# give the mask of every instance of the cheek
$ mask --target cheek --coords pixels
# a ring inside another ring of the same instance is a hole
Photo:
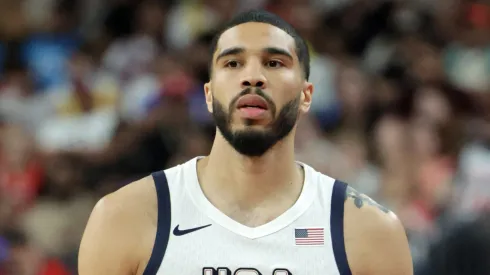
[[[216,98],[221,102],[229,102],[233,96],[240,92],[240,85],[235,84],[240,82],[236,81],[230,74],[222,73],[216,73],[213,77],[211,84],[211,88],[212,92],[214,98]]]
[[[231,100],[231,94],[227,88],[223,86],[218,84],[213,86],[211,94],[213,96],[211,97],[212,101],[211,103],[215,104],[219,103],[220,105],[228,107],[229,104]]]
[[[279,101],[277,103],[281,106],[291,101],[296,99],[298,96],[301,100],[305,99],[302,97],[303,83],[301,78],[294,74],[286,74],[286,75],[276,79],[269,78],[268,89],[274,98],[275,98]]]
[[[219,114],[227,116],[229,115],[229,101],[225,101],[222,99],[218,97],[213,97],[212,106],[212,113],[217,114]]]
[[[231,99],[227,96],[222,94],[215,94],[213,97],[213,103],[212,101],[213,111],[217,107],[221,108],[224,112],[228,113]]]
[[[302,78],[301,77],[302,73],[299,71],[294,70],[290,69],[280,69],[280,71],[273,71],[271,74],[267,75],[268,82],[270,85],[279,86],[283,87],[283,88],[291,90],[291,88],[296,87],[300,87],[302,82]]]

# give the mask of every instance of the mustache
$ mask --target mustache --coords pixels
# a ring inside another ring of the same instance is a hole
[[[273,101],[262,89],[258,88],[254,88],[248,87],[240,92],[237,96],[235,96],[231,102],[230,107],[230,114],[235,108],[236,104],[240,97],[250,94],[254,94],[259,96],[263,98],[267,103],[273,115],[275,115],[276,109],[276,107]]]

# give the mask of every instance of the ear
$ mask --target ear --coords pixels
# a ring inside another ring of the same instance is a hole
[[[301,102],[300,109],[302,113],[306,113],[309,111],[312,101],[312,97],[314,90],[313,84],[309,82],[305,81],[305,82],[301,96]]]
[[[204,84],[204,88],[206,103],[208,111],[211,113],[213,112],[213,106],[212,101],[213,103],[213,97],[212,93],[211,86],[210,82],[208,82]]]

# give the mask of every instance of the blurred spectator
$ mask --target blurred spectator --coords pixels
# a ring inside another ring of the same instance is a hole
[[[484,122],[473,127],[480,127],[481,134],[479,139],[467,144],[461,153],[459,161],[459,170],[457,191],[459,196],[455,197],[456,207],[455,211],[460,215],[473,215],[477,214],[481,211],[490,208],[490,189],[488,183],[490,176],[490,151],[489,147],[490,135],[490,126],[488,122]]]
[[[131,3],[122,3],[113,10],[114,16],[120,16],[116,20],[115,24],[121,23],[124,25],[130,24],[121,36],[116,39],[108,48],[103,58],[102,65],[104,69],[114,74],[123,81],[128,81],[140,74],[148,72],[152,60],[158,55],[160,42],[163,34],[161,30],[164,18],[164,9],[158,0],[144,0],[141,4],[136,6]]]
[[[461,33],[457,40],[450,44],[445,53],[445,66],[451,83],[469,92],[488,92],[490,89],[490,83],[487,77],[490,73],[490,6],[485,3],[469,3],[463,7],[463,25],[461,29]]]
[[[8,252],[7,260],[0,264],[0,274],[11,275],[67,275],[71,274],[67,268],[58,260],[50,257],[42,253],[39,249],[32,245],[23,233],[19,231],[10,231],[5,234]]]
[[[35,132],[42,121],[52,115],[55,111],[55,107],[52,101],[50,101],[49,96],[42,94],[35,94],[35,91],[30,71],[28,69],[18,64],[20,67],[11,67],[6,69],[4,76],[2,86],[0,86],[0,114],[4,120],[17,124],[30,132]]]
[[[107,144],[117,123],[117,115],[116,111],[119,98],[119,83],[111,74],[97,69],[95,65],[95,61],[91,58],[87,49],[81,49],[73,54],[71,58],[67,61],[69,77],[66,81],[52,88],[47,97],[55,111],[50,117],[37,124],[36,138],[42,151],[65,150],[98,150]],[[85,131],[89,128],[93,131]]]
[[[43,19],[46,21],[35,25],[41,29],[29,35],[22,46],[22,57],[31,71],[36,91],[44,91],[66,81],[68,77],[67,70],[67,61],[80,44],[80,39],[76,32],[77,17],[76,13],[77,9],[76,1],[55,1],[53,10],[50,13],[48,8],[48,13]]]
[[[420,274],[426,275],[433,274],[447,274],[464,275],[468,274],[479,275],[487,274],[490,269],[488,258],[490,254],[490,243],[488,214],[487,216],[472,221],[468,221],[450,230],[445,234],[441,241],[431,248],[426,267],[422,268]]]
[[[406,205],[411,193],[413,178],[413,161],[409,146],[408,125],[401,117],[394,115],[384,115],[379,121],[376,126],[374,134],[374,146],[378,148],[378,155],[376,156],[381,169],[376,191],[374,198],[381,203],[392,209],[396,212],[401,210]]]
[[[10,204],[16,214],[19,214],[34,203],[43,182],[43,172],[41,164],[36,155],[35,146],[31,137],[24,131],[20,128],[14,125],[6,125],[1,131],[2,138],[0,146],[0,192],[8,196]]]
[[[192,0],[190,1],[183,1],[176,5],[170,10],[167,18],[165,34],[168,45],[173,49],[180,49],[188,46],[201,34],[216,29],[220,23],[224,22],[234,14],[237,8],[236,5],[238,1],[228,0]]]
[[[87,220],[92,208],[96,201],[92,194],[88,192],[88,187],[85,183],[87,179],[87,165],[76,157],[68,155],[56,155],[46,159],[46,184],[43,193],[32,207],[22,217],[20,225],[31,243],[49,255],[58,257],[64,259],[69,257],[76,252]],[[35,226],[38,224],[44,224],[44,226]]]

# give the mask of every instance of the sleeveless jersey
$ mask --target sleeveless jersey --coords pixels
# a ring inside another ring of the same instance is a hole
[[[158,201],[158,217],[156,238],[150,260],[143,275],[321,275],[350,275],[344,244],[343,221],[346,184],[322,174],[305,164],[299,163],[304,169],[305,178],[302,192],[294,205],[280,216],[266,224],[254,228],[238,223],[223,213],[207,200],[199,184],[196,168],[198,157],[183,164],[152,174],[155,184]]]

